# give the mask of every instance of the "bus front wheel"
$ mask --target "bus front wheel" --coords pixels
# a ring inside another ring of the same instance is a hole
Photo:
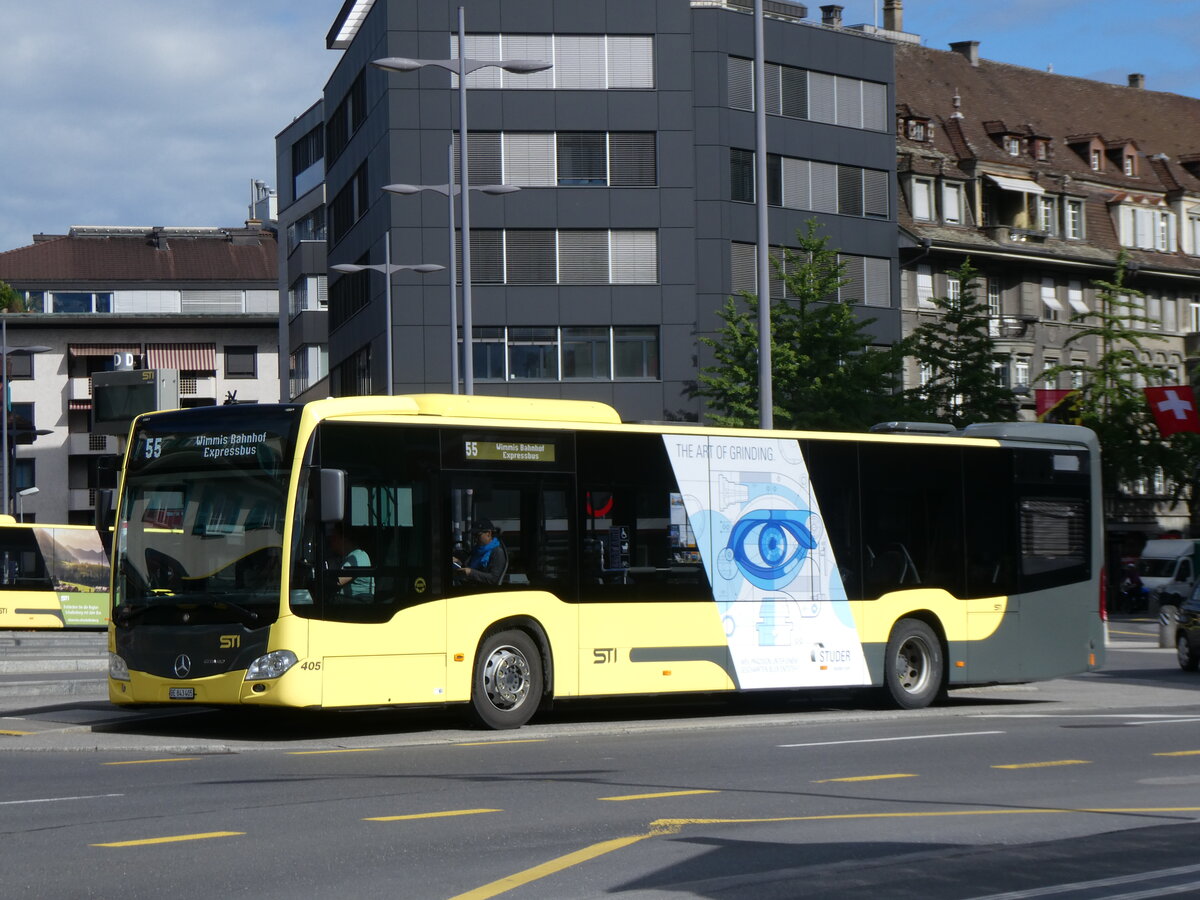
[[[944,672],[943,652],[940,640],[927,624],[917,619],[904,619],[896,624],[888,640],[884,668],[884,694],[891,704],[899,708],[916,709],[929,706],[943,690]]]
[[[512,630],[489,635],[479,647],[474,668],[471,698],[473,716],[481,725],[494,729],[518,728],[527,722],[538,708],[543,688],[542,660],[534,641],[522,631]]]

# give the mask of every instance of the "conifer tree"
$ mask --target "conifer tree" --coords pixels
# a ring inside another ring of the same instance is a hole
[[[838,289],[848,281],[837,251],[828,247],[828,237],[819,235],[815,219],[797,234],[798,250],[784,249],[783,260],[772,259],[776,274],[786,285],[786,299],[770,304],[773,418],[777,428],[862,430],[877,422],[897,417],[900,406],[895,391],[901,355],[895,348],[875,349],[866,328],[873,320],[858,320],[850,304],[838,299]],[[730,297],[717,314],[724,324],[713,338],[701,337],[701,342],[713,349],[715,364],[702,368],[695,393],[708,401],[708,417],[717,425],[752,428],[759,424],[758,349],[758,297],[744,291],[739,297]]]
[[[916,327],[907,340],[907,353],[917,361],[923,373],[923,383],[905,392],[920,418],[946,422],[958,428],[975,422],[1012,420],[1015,410],[1012,391],[997,379],[995,369],[1005,358],[997,349],[991,330],[987,303],[978,299],[978,274],[968,258],[957,268],[948,273],[958,286],[957,296],[935,297],[932,302],[942,315]]]

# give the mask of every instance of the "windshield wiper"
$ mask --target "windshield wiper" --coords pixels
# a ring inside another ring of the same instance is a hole
[[[228,600],[220,599],[205,600],[203,604],[219,609],[226,608],[239,614],[243,617],[245,624],[250,625],[254,624],[260,617],[259,613]]]

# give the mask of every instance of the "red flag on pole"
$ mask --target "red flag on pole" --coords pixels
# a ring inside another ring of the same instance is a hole
[[[1200,432],[1200,416],[1197,412],[1193,391],[1189,385],[1173,386],[1147,387],[1144,391],[1162,437],[1167,437],[1180,432]]]

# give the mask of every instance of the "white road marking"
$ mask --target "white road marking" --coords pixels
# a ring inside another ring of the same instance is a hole
[[[883,738],[803,743],[777,745],[781,748],[794,748],[824,746],[851,744],[916,740],[958,737],[994,735],[1004,734],[1004,731],[981,731],[975,732],[936,734],[928,735],[918,735]]]
[[[0,805],[13,805],[83,800],[111,798],[125,796],[121,793],[110,793],[112,794],[72,796],[66,797],[40,798],[21,800],[0,801]]]
[[[1022,900],[1112,886],[1130,884],[1194,873],[1200,870],[1200,865],[1191,865],[1176,868],[1159,870],[1096,880],[1056,885],[1033,889],[978,896],[970,900]],[[1105,894],[1106,900],[1133,900],[1137,898],[1162,896],[1168,894],[1184,893],[1196,889],[1197,882],[1187,884],[1163,886],[1145,891],[1120,894]]]

